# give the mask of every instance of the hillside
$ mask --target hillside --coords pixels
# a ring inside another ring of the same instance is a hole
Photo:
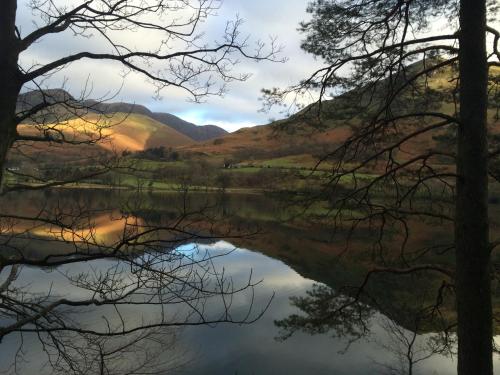
[[[29,110],[44,101],[52,104],[49,110],[45,110],[38,113],[35,118],[41,119],[45,122],[53,122],[64,121],[89,114],[93,113],[111,115],[117,113],[137,114],[147,116],[171,128],[195,141],[204,141],[219,137],[228,133],[225,130],[219,127],[212,125],[205,125],[199,126],[189,122],[169,113],[153,112],[146,107],[138,104],[122,102],[109,103],[90,99],[84,100],[80,100],[76,99],[63,89],[50,89],[41,91],[32,91],[21,94],[18,98],[17,113]]]
[[[319,119],[316,105],[312,105],[285,120],[277,121],[267,125],[251,128],[245,128],[214,140],[191,145],[181,149],[186,151],[201,155],[230,159],[234,163],[270,166],[314,166],[318,156],[324,156],[360,129],[360,125],[381,102],[384,97],[381,92],[384,88],[383,81],[377,88],[378,92],[361,92],[363,88],[323,102]],[[426,78],[424,87],[424,79],[414,83],[411,90],[405,90],[391,109],[393,115],[424,110],[441,112],[452,115],[455,110],[453,99],[454,72],[450,68],[441,70]],[[404,143],[393,155],[402,160],[407,160],[413,155],[420,154],[436,147],[450,147],[449,141],[453,134],[448,131],[438,130],[431,132],[427,132]],[[433,121],[429,118],[421,118],[399,122],[385,134],[385,138],[378,141],[380,147],[414,131],[424,122]],[[496,135],[500,133],[500,124],[492,97],[492,107],[488,114],[491,134]],[[408,72],[418,68],[419,61],[408,68]],[[491,71],[493,76],[500,76],[500,69],[496,69]],[[362,101],[371,102],[366,106]]]
[[[31,154],[45,153],[67,158],[85,155],[96,155],[100,153],[113,151],[119,153],[126,151],[134,152],[161,146],[166,148],[183,146],[192,143],[192,139],[165,125],[144,115],[123,113],[117,113],[109,117],[94,114],[89,114],[81,118],[73,119],[64,122],[47,125],[51,129],[47,134],[56,139],[62,135],[70,142],[83,142],[91,140],[98,140],[95,145],[61,145],[55,142],[48,143],[40,142],[23,142],[19,143],[21,151]],[[31,124],[24,124],[19,127],[20,135],[41,136],[39,129]]]
[[[206,125],[200,126],[186,121],[174,115],[167,113],[155,112],[150,116],[160,122],[165,124],[178,131],[186,135],[196,141],[204,141],[209,140],[223,136],[229,133],[225,130],[215,125]]]
[[[360,125],[381,102],[385,83],[381,81],[376,88],[377,92],[368,92],[363,87],[346,93],[336,98],[323,102],[319,119],[317,108],[313,105],[286,119],[262,126],[242,129],[229,135],[219,128],[208,126],[200,127],[167,113],[155,113],[143,106],[127,103],[101,103],[94,101],[79,102],[60,89],[47,91],[54,101],[65,100],[74,112],[83,106],[93,111],[82,116],[87,119],[97,118],[98,113],[112,114],[119,111],[111,122],[118,123],[117,117],[125,118],[124,122],[104,131],[112,141],[107,140],[100,145],[101,150],[140,151],[146,148],[163,146],[177,148],[187,154],[193,154],[202,159],[215,159],[219,166],[223,158],[232,164],[281,167],[296,166],[309,168],[314,167],[318,158],[332,151],[350,136],[361,129]],[[415,82],[410,90],[405,90],[391,109],[391,114],[404,113],[425,109],[450,114],[456,110],[453,101],[454,70],[447,68],[437,72],[423,80]],[[392,155],[402,161],[437,147],[450,147],[454,132],[450,129],[424,133],[404,143]],[[415,120],[399,121],[377,144],[382,146],[420,127],[422,122],[432,121],[426,118]],[[500,126],[493,97],[489,116],[490,130],[493,135],[500,134]],[[23,96],[25,106],[31,106],[40,100],[39,93],[28,93]],[[53,120],[60,120],[65,111],[62,105],[56,105],[54,112],[58,114]],[[80,126],[74,119],[69,119],[65,132]],[[410,76],[413,69],[419,69],[418,61],[406,70]],[[492,71],[494,77],[500,76],[500,68]],[[76,139],[89,130],[74,133]],[[370,97],[370,104],[365,105],[366,97]]]
[[[115,103],[104,103],[93,100],[87,100],[83,104],[95,112],[106,114],[111,114],[120,112],[125,113],[142,114],[154,119],[159,122],[168,126],[185,135],[195,141],[204,141],[219,137],[228,133],[225,130],[219,127],[212,125],[196,125],[186,121],[170,113],[157,112],[153,112],[144,106],[135,104],[119,102]]]
[[[279,129],[277,123],[249,128],[244,128],[215,140],[182,147],[181,150],[211,156],[222,156],[235,159],[234,161],[270,159],[303,154],[318,155],[329,150],[337,144],[346,139],[351,133],[349,126],[339,126],[322,132],[300,121],[296,121],[288,129]]]

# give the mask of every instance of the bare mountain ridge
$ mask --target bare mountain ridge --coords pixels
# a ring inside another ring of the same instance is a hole
[[[44,101],[54,104],[44,115],[50,121],[71,119],[77,113],[102,113],[106,114],[119,113],[126,113],[137,114],[147,116],[161,123],[170,127],[195,141],[205,141],[220,137],[228,133],[226,130],[214,125],[207,125],[199,126],[184,120],[172,114],[159,112],[152,112],[146,107],[138,104],[122,102],[108,103],[89,99],[81,101],[76,99],[63,89],[50,89],[42,91],[32,91],[21,94],[18,99],[18,112],[27,111]]]
[[[98,112],[109,114],[118,112],[125,113],[132,113],[141,114],[152,118],[157,121],[166,125],[189,137],[195,141],[207,141],[227,134],[227,131],[219,127],[212,125],[197,125],[184,120],[170,113],[156,112],[152,112],[146,106],[130,103],[121,102],[109,103],[103,103],[92,100],[87,100],[84,104]]]
[[[215,125],[204,125],[200,126],[186,121],[176,116],[169,113],[153,112],[152,117],[156,120],[162,123],[167,124],[171,127],[197,141],[205,141],[210,140],[229,134],[227,131]]]
[[[43,157],[49,160],[56,158],[60,160],[77,160],[83,155],[87,157],[95,157],[109,153],[138,152],[151,148],[163,147],[168,148],[174,148],[194,143],[193,139],[169,126],[160,122],[149,116],[147,108],[143,107],[137,107],[141,113],[123,112],[118,111],[130,109],[120,105],[112,105],[108,114],[104,114],[91,103],[78,100],[63,90],[32,91],[18,97],[17,112],[19,116],[28,116],[18,127],[19,134],[26,137],[47,137],[55,140],[55,142],[41,142],[19,141],[17,151],[33,157]],[[67,141],[79,143],[76,145],[56,142],[60,137],[64,137]],[[52,104],[47,109],[36,111],[38,105],[44,103]],[[38,123],[46,123],[46,127],[32,126]]]

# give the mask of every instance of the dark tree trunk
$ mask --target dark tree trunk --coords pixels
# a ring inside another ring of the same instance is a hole
[[[487,96],[487,88],[488,72],[486,56],[486,7],[485,0],[460,0],[460,50],[459,54],[460,72],[460,123],[458,133],[456,223],[456,285],[458,324],[458,375],[489,375],[493,374],[492,353],[492,321],[488,205]]]
[[[20,74],[17,66],[18,62],[18,39],[15,32],[15,20],[16,16],[17,0],[7,0],[2,3],[2,8],[0,14],[0,191],[2,190],[4,170],[7,154],[15,138],[16,132],[16,125],[15,116],[17,99],[21,86]]]

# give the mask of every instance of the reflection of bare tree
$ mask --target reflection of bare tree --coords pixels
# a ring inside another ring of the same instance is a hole
[[[377,287],[386,289],[389,284],[393,292],[387,294],[385,290],[374,288],[363,288],[361,293],[358,286],[342,286],[336,289],[325,285],[316,285],[303,296],[293,296],[290,303],[300,311],[274,323],[280,330],[280,339],[286,339],[299,331],[311,334],[328,334],[347,341],[344,351],[348,350],[353,343],[359,340],[367,340],[375,342],[390,358],[387,362],[380,358],[373,358],[374,363],[378,365],[389,374],[413,374],[419,364],[435,355],[450,356],[455,353],[456,336],[453,332],[455,325],[448,312],[444,308],[448,286],[443,285],[436,297],[430,292],[425,290],[425,283],[419,285],[417,279],[411,277],[408,284],[396,284],[392,278]],[[405,288],[424,289],[419,291],[413,290],[410,301],[403,296]]]
[[[383,275],[416,275],[438,279],[433,291],[445,284],[454,291],[452,313],[458,338],[458,374],[493,373],[492,350],[492,250],[500,243],[489,233],[494,215],[489,214],[489,186],[498,182],[494,164],[499,152],[495,134],[498,130],[498,68],[500,63],[497,3],[485,0],[435,1],[418,0],[402,1],[314,0],[308,7],[311,18],[299,26],[305,37],[302,48],[324,61],[324,65],[291,88],[267,91],[270,104],[281,103],[288,95],[313,97],[316,103],[292,118],[298,121],[332,128],[345,128],[346,134],[317,163],[327,163],[331,173],[318,192],[311,194],[306,206],[310,207],[319,201],[328,202],[330,210],[324,216],[336,232],[346,232],[349,241],[358,235],[370,237],[373,248],[370,267],[366,267],[366,277],[359,281],[357,296],[362,297],[374,280]],[[432,225],[446,228],[448,235],[432,238],[432,244],[421,240],[423,230],[432,230]],[[350,253],[363,251],[348,241]]]
[[[175,331],[171,329],[144,330],[138,334],[117,337],[96,337],[92,335],[69,335],[64,343],[64,351],[54,348],[54,343],[45,343],[46,350],[48,355],[50,368],[54,373],[72,373],[80,375],[88,374],[113,375],[151,374],[168,373],[179,369],[187,363],[189,357],[177,348],[178,343]],[[71,358],[70,362],[65,358]]]
[[[76,373],[150,373],[161,370],[170,361],[145,348],[151,343],[160,348],[164,343],[163,331],[181,326],[215,324],[223,322],[251,323],[261,315],[251,307],[243,314],[233,314],[231,304],[233,296],[257,285],[250,279],[242,285],[236,285],[216,268],[213,255],[176,251],[176,247],[187,242],[225,237],[230,232],[227,228],[215,234],[213,217],[204,208],[193,211],[185,204],[177,217],[152,223],[125,210],[110,218],[106,210],[79,199],[73,201],[43,200],[29,202],[27,191],[35,191],[79,182],[117,170],[135,174],[134,166],[123,162],[112,146],[98,148],[109,141],[109,129],[127,118],[104,114],[100,107],[102,100],[92,101],[87,100],[92,91],[90,81],[81,90],[81,97],[75,98],[61,90],[49,90],[50,79],[74,63],[81,61],[110,61],[121,65],[125,74],[136,72],[155,85],[158,94],[166,87],[184,90],[194,101],[224,93],[227,82],[247,80],[248,74],[233,72],[239,57],[255,60],[275,60],[279,48],[271,41],[268,50],[262,41],[250,48],[248,39],[240,34],[241,19],[225,23],[220,40],[208,45],[202,39],[200,25],[220,7],[219,1],[172,1],[96,0],[72,2],[32,1],[28,3],[37,22],[27,33],[16,25],[17,0],[7,0],[0,15],[0,80],[3,84],[0,97],[0,280],[0,339],[4,342],[13,336],[17,336],[20,354],[27,338],[37,338],[55,370]],[[36,42],[66,33],[82,41],[82,51],[74,53],[69,52],[50,61],[25,61],[21,54],[29,52]],[[36,280],[26,283],[33,270],[51,270],[59,276],[59,288]],[[149,43],[135,43],[123,35],[143,30],[150,36]],[[20,209],[10,207],[21,191],[26,199]],[[25,168],[6,168],[8,162],[25,163]],[[136,211],[141,208],[139,199],[129,203]],[[104,43],[104,49],[96,50],[95,38]],[[127,365],[120,360],[125,357],[137,362]]]
[[[394,358],[391,362],[380,363],[376,358],[374,361],[379,364],[385,373],[393,375],[403,375],[401,374],[411,375],[415,373],[419,364],[437,354],[442,354],[447,355],[451,354],[447,345],[443,346],[443,339],[440,334],[430,333],[427,338],[419,336],[419,325],[418,318],[415,318],[415,325],[409,330],[402,327],[393,320],[385,316],[380,319],[379,323],[385,333],[384,339],[376,341],[387,353],[391,353]]]
[[[79,206],[60,208],[56,204],[56,208],[44,207],[37,215],[10,217],[10,223],[1,233],[2,260],[0,298],[1,338],[17,336],[20,354],[24,342],[37,338],[55,370],[69,369],[75,373],[95,373],[95,358],[100,358],[102,373],[141,373],[165,370],[164,366],[177,362],[168,356],[160,356],[172,336],[171,329],[184,326],[213,325],[221,323],[249,324],[259,318],[267,307],[262,305],[256,310],[251,302],[245,312],[235,312],[232,308],[233,296],[250,292],[259,283],[249,280],[237,286],[215,264],[217,259],[228,254],[213,254],[199,250],[196,246],[175,250],[179,245],[201,240],[211,240],[221,238],[213,231],[210,213],[205,209],[184,212],[178,217],[159,223],[115,213],[106,220],[95,219],[91,214],[102,213],[87,206],[86,211]],[[56,277],[44,283],[32,268],[51,270]],[[230,236],[229,232],[223,232],[222,237]],[[119,360],[127,356],[127,361]]]

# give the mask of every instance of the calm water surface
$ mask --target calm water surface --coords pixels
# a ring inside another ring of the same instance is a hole
[[[271,303],[261,318],[250,325],[220,324],[214,327],[201,326],[187,327],[175,331],[175,344],[165,349],[164,356],[176,359],[167,373],[176,374],[396,374],[403,368],[398,355],[404,348],[387,329],[387,317],[377,313],[371,320],[371,334],[349,345],[349,338],[335,338],[329,333],[313,335],[298,333],[284,341],[277,339],[280,333],[274,322],[299,311],[291,305],[289,298],[293,296],[303,296],[316,282],[325,282],[323,277],[314,278],[310,262],[306,273],[293,263],[289,264],[270,256],[264,255],[265,251],[256,244],[254,248],[242,248],[224,241],[205,244],[185,244],[175,250],[181,253],[196,257],[207,252],[211,255],[229,254],[215,259],[214,267],[219,270],[224,269],[225,275],[232,278],[235,285],[245,284],[251,272],[253,281],[262,280],[255,288],[255,296],[249,291],[236,294],[231,310],[236,317],[245,315],[251,303],[256,313],[266,306],[271,299]],[[16,281],[17,285],[29,285],[31,292],[50,293],[58,296],[85,297],[85,293],[68,285],[64,275],[103,270],[114,265],[114,261],[100,261],[48,269],[24,268]],[[23,336],[24,343],[23,360],[17,369],[20,374],[50,374],[51,370],[35,336],[27,334]],[[453,359],[439,355],[434,356],[414,366],[414,374],[455,374],[456,364]],[[18,347],[19,337],[7,336],[1,344],[2,350],[0,354],[2,369],[8,373],[14,373],[15,368],[9,367]],[[87,324],[99,324],[100,317],[95,315],[91,308],[79,313],[78,318]],[[139,314],[136,310],[129,312],[131,319],[146,319],[155,312],[144,308]],[[417,338],[417,348],[425,348],[426,339],[430,335],[422,335]],[[216,313],[222,306],[214,304],[207,309]],[[293,230],[285,235],[292,243]],[[251,198],[245,198],[243,205],[251,203]],[[402,333],[411,337],[411,333],[401,328]],[[304,258],[308,257],[308,248],[304,247]],[[248,210],[259,206],[262,202],[253,204]],[[496,358],[496,367],[500,369],[500,364]],[[389,368],[396,369],[392,373]],[[176,313],[172,307],[172,314]]]
[[[235,248],[231,243],[221,241],[211,245],[197,245],[195,250],[204,253],[208,251],[213,255],[231,253],[218,259],[216,265],[220,269],[224,268],[228,276],[232,276],[236,285],[245,283],[251,270],[254,280],[264,280],[256,288],[256,297],[253,303],[256,310],[265,306],[272,296],[272,302],[262,318],[250,325],[220,324],[215,327],[198,326],[185,328],[177,332],[178,340],[174,349],[170,348],[165,354],[179,359],[180,367],[170,372],[176,374],[346,374],[388,373],[385,365],[399,366],[397,356],[386,349],[385,344],[390,341],[386,331],[377,323],[385,318],[378,315],[373,319],[372,333],[368,338],[355,342],[345,351],[348,339],[332,338],[330,334],[310,335],[299,333],[284,341],[276,340],[280,333],[273,320],[284,318],[297,310],[290,305],[289,297],[305,294],[316,281],[306,279],[282,262],[252,250]],[[24,269],[18,285],[31,283],[33,291],[45,292],[50,288],[54,295],[70,295],[75,298],[76,290],[69,291],[63,273],[76,273],[112,266],[112,262],[101,262],[97,264],[61,267],[56,270]],[[29,358],[29,362],[20,364],[20,374],[51,373],[50,365],[44,368],[45,358],[33,336],[25,335],[25,358]],[[416,366],[416,373],[429,374],[453,374],[455,366],[452,360],[437,355]],[[238,294],[234,301],[232,311],[237,315],[246,313],[251,300],[249,292]],[[16,347],[17,340],[10,337],[3,342],[2,363],[9,363]],[[80,319],[91,320],[98,319],[89,310]],[[192,252],[195,246],[188,244],[178,249],[183,252]],[[144,317],[149,313],[144,310]]]

